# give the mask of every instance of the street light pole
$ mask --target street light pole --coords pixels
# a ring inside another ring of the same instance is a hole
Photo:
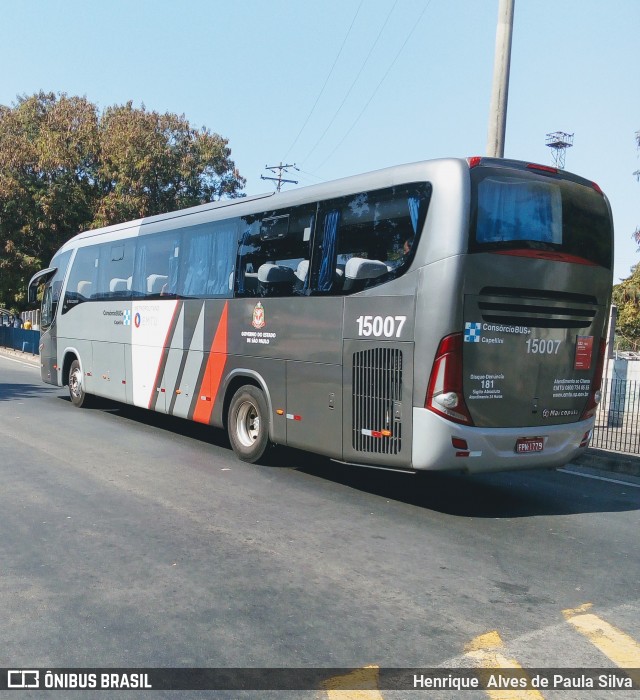
[[[491,157],[504,157],[504,150],[509,79],[514,7],[514,0],[499,0],[498,25],[497,23],[492,94],[490,109],[487,148],[487,155]]]

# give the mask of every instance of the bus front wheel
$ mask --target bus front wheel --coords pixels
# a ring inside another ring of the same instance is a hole
[[[90,396],[85,392],[84,387],[83,375],[80,364],[78,360],[74,360],[70,366],[68,383],[70,399],[73,405],[77,407],[85,407],[89,405],[90,401]]]
[[[268,408],[262,391],[253,385],[244,385],[234,395],[230,404],[228,416],[228,433],[233,450],[240,459],[246,462],[255,463],[263,456],[268,446],[269,431]]]

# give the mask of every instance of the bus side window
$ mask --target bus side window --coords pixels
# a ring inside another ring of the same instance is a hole
[[[251,297],[258,296],[258,287],[257,270],[254,266],[259,259],[260,245],[259,239],[260,221],[254,217],[242,217],[241,222],[241,233],[238,248],[236,267],[235,292],[238,297]]]
[[[178,295],[186,297],[231,297],[229,281],[232,277],[237,244],[237,219],[230,219],[186,229],[183,236],[184,252],[181,265],[183,269],[178,287]]]
[[[80,303],[95,299],[99,272],[99,246],[80,247],[76,252],[69,275],[63,304],[62,313],[66,313]]]
[[[160,235],[144,235],[137,238],[135,261],[131,283],[131,294],[133,298],[152,298],[157,299],[163,297],[175,298],[178,290],[178,268],[180,252],[181,238],[180,233],[176,232]]]
[[[97,289],[95,291],[96,297],[103,300],[114,300],[129,299],[131,295],[128,279],[132,274],[135,248],[135,239],[129,239],[124,241],[102,244],[100,248],[100,259]]]
[[[258,216],[243,219],[244,231],[240,239],[236,269],[236,295],[270,297],[306,294],[308,289],[308,272],[310,257],[310,245],[316,210],[315,204],[268,212]]]
[[[43,296],[41,324],[43,328],[48,328],[53,322],[56,315],[65,276],[72,251],[69,250],[61,254],[55,255],[51,263],[51,267],[56,267],[57,270],[53,278],[49,281],[45,287]]]
[[[431,186],[422,183],[360,193],[322,203],[312,273],[312,291],[323,294],[350,294],[393,279],[406,271],[414,255],[419,234],[424,224]]]

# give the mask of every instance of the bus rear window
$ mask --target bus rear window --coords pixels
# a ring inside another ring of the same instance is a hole
[[[609,210],[604,197],[591,186],[560,177],[554,178],[525,171],[481,167],[471,171],[472,185],[472,211],[470,241],[470,252],[500,251],[522,249],[547,250],[572,256],[607,268],[611,267],[612,228]]]

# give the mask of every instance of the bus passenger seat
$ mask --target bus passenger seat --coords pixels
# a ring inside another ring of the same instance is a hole
[[[247,296],[257,296],[258,292],[258,274],[255,272],[245,272],[243,276],[244,287],[244,291]]]
[[[266,296],[279,296],[292,294],[294,282],[296,280],[296,276],[292,268],[271,263],[265,263],[258,268],[258,279],[262,293]]]
[[[152,274],[147,277],[147,293],[151,295],[161,294],[164,286],[168,281],[168,276],[166,275]]]
[[[82,280],[77,283],[77,290],[78,296],[87,299],[91,297],[92,284],[90,281]]]
[[[295,273],[294,273],[297,280],[303,286],[307,279],[309,268],[309,260],[303,258],[298,264]]]
[[[127,284],[127,280],[122,278],[114,278],[110,280],[109,291],[112,293],[122,293],[127,292],[128,289]]]
[[[378,260],[371,260],[366,258],[354,257],[348,260],[345,266],[345,278],[343,290],[354,290],[358,288],[362,288],[367,281],[378,278],[388,272],[386,264]]]

